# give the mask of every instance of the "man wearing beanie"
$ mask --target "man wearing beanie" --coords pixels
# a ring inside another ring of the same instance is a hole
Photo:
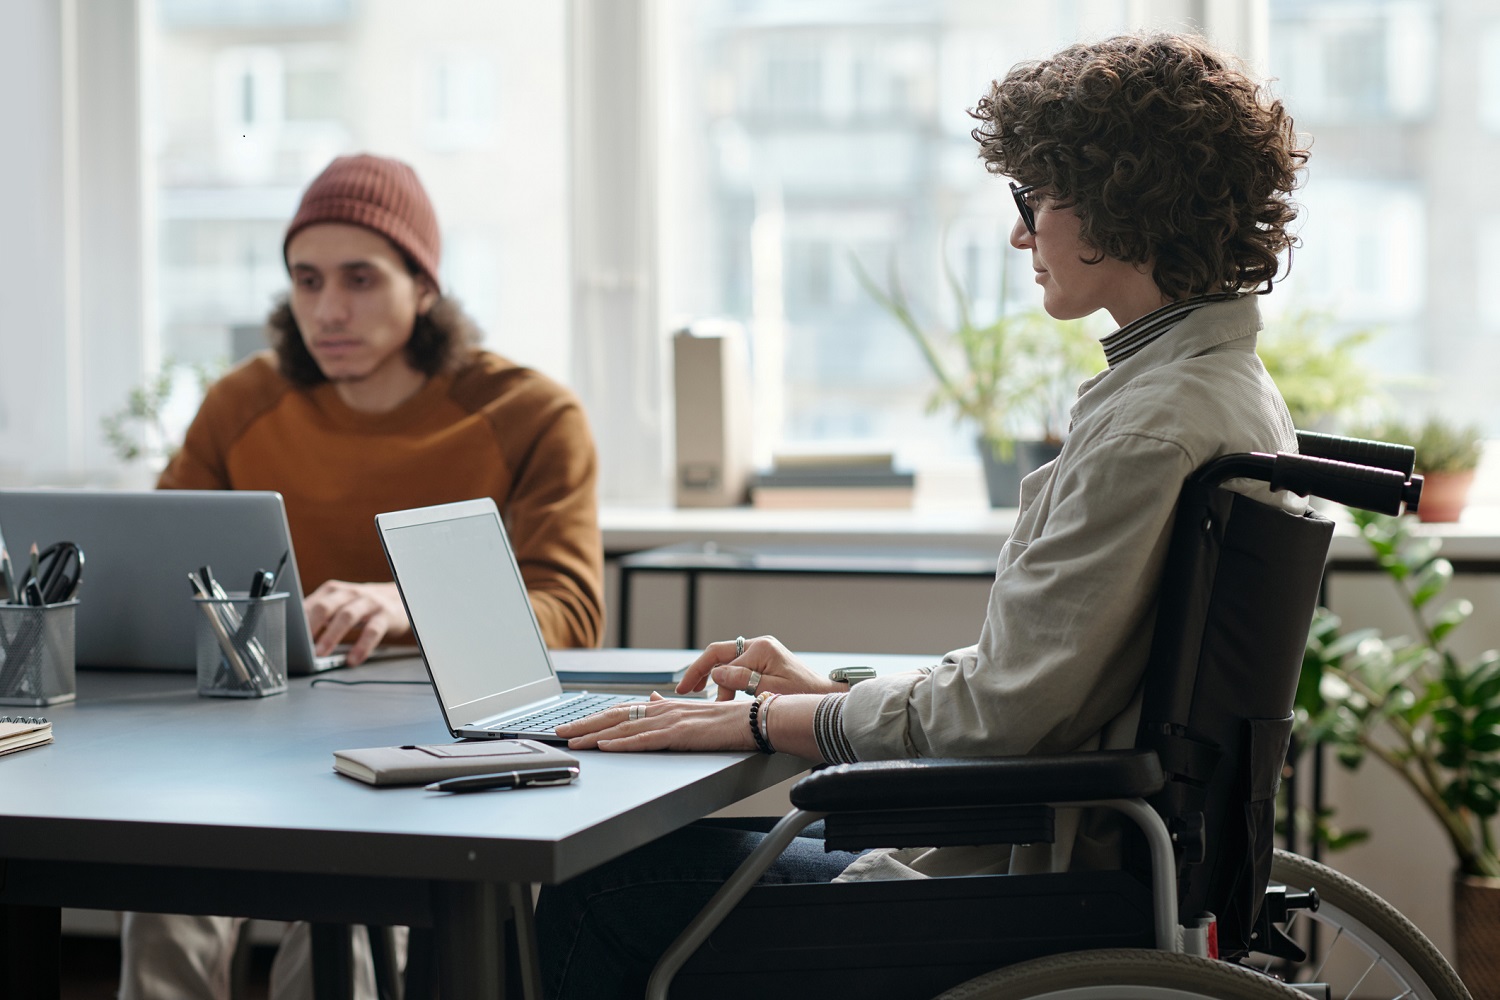
[[[395,160],[363,155],[336,158],[308,187],[283,241],[292,292],[270,315],[267,326],[273,348],[239,364],[209,390],[180,450],[159,478],[158,488],[276,490],[283,495],[306,597],[306,613],[320,655],[347,640],[351,665],[360,663],[383,640],[409,638],[410,627],[372,525],[379,512],[491,496],[501,510],[544,638],[551,647],[598,646],[603,627],[603,561],[596,502],[597,458],[582,406],[570,391],[542,375],[478,348],[479,333],[455,303],[443,297],[439,281],[440,237],[435,212],[413,169]],[[127,913],[122,930],[122,999],[227,998],[230,964],[242,919]],[[298,925],[281,949],[272,972],[272,998],[311,997],[306,925]],[[374,997],[368,959],[357,963],[358,994]]]

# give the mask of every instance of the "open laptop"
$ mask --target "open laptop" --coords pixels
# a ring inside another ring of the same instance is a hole
[[[463,738],[523,738],[558,742],[555,726],[620,702],[641,701],[640,695],[563,692],[542,636],[496,505],[486,498],[376,515],[376,526],[451,735]]]
[[[302,590],[280,493],[254,491],[127,491],[68,489],[0,489],[0,524],[14,565],[21,566],[31,542],[74,541],[83,551],[85,560],[76,615],[76,659],[79,666],[194,671],[197,615],[187,574],[206,563],[226,591],[245,591],[257,569],[275,569],[284,552],[288,556],[276,588],[289,594],[286,606],[288,674],[307,674],[345,665],[343,653],[317,658],[302,608]]]

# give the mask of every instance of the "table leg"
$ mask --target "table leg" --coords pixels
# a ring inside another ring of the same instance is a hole
[[[60,995],[61,908],[8,905],[0,905],[0,996],[34,998],[38,1000],[56,1000]]]
[[[616,604],[616,611],[618,622],[617,645],[621,648],[630,648],[630,636],[631,593],[633,582],[631,569],[622,565],[619,569],[619,586]]]
[[[313,983],[313,997],[317,1000],[354,1000],[353,940],[354,926],[347,924],[312,923],[310,927]]]
[[[522,993],[525,1000],[542,1000],[542,993],[538,950],[535,927],[533,899],[530,885],[512,882],[509,887],[511,916],[517,953],[517,962]]]
[[[436,959],[441,996],[477,1000],[501,1000],[504,995],[505,971],[504,920],[510,905],[502,886],[492,883],[434,882],[432,888]]]
[[[689,570],[686,574],[686,587],[687,591],[685,613],[686,618],[685,629],[685,648],[691,650],[699,650],[697,623],[698,611],[698,596],[699,574],[695,571]]]

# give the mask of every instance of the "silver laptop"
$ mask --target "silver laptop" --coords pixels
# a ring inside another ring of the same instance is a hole
[[[494,500],[486,498],[376,515],[376,526],[451,735],[464,738],[522,738],[557,741],[555,726],[621,702],[640,701],[640,695],[564,693],[555,672]]]
[[[33,540],[43,546],[61,540],[76,542],[85,555],[76,620],[76,662],[83,667],[194,670],[196,613],[187,573],[207,564],[226,591],[245,591],[257,569],[275,569],[284,552],[288,556],[276,589],[289,593],[286,610],[288,673],[306,674],[344,665],[343,654],[317,658],[302,608],[302,590],[280,493],[252,491],[126,491],[67,489],[0,489],[0,524],[14,564],[20,566]]]

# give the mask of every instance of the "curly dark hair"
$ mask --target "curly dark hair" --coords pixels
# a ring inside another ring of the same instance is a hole
[[[426,313],[417,316],[411,337],[404,348],[407,360],[413,368],[428,376],[456,369],[482,340],[481,332],[455,300],[441,296]],[[309,387],[328,380],[305,345],[287,298],[282,298],[266,321],[268,339],[276,354],[280,373],[295,385]]]
[[[1091,264],[1110,258],[1138,264],[1153,262],[1154,282],[1169,299],[1270,287],[1280,268],[1277,256],[1300,242],[1287,228],[1299,212],[1289,196],[1308,157],[1283,106],[1231,60],[1196,37],[1157,33],[1118,36],[1098,43],[1072,45],[1048,59],[1017,65],[968,113],[982,123],[972,131],[988,171],[1041,187],[1080,215],[1082,239],[1097,252]]]

